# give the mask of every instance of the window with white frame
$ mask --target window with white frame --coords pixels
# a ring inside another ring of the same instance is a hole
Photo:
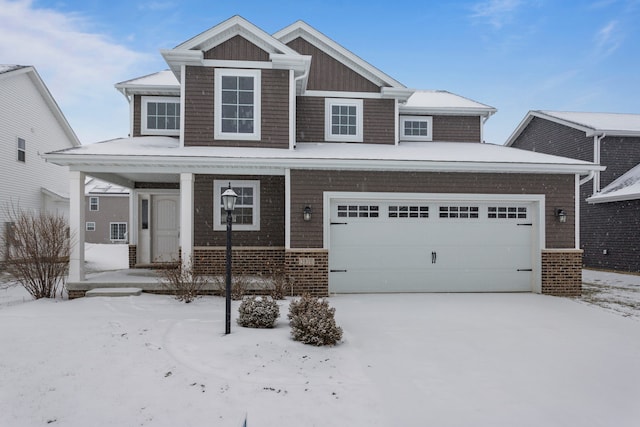
[[[214,83],[214,138],[219,139],[248,140],[261,140],[261,70],[227,69],[216,68]]]
[[[127,237],[127,223],[121,222],[111,222],[110,225],[110,240],[114,242],[122,242],[126,241]]]
[[[17,138],[17,160],[21,162],[26,162],[26,143],[25,139],[21,138]]]
[[[330,141],[359,142],[363,142],[363,101],[360,99],[351,99],[325,98],[325,140]]]
[[[406,141],[432,141],[432,116],[400,116],[400,139]]]
[[[224,209],[221,196],[230,184],[231,187],[238,196],[236,200],[235,208],[232,214],[233,230],[256,231],[260,230],[260,181],[254,180],[231,181],[221,180],[214,180],[214,230],[226,230],[226,212]]]
[[[97,197],[90,197],[89,202],[89,210],[92,211],[99,211],[99,198]]]
[[[149,135],[179,135],[180,125],[180,101],[178,97],[142,96],[142,103],[141,133]]]
[[[95,231],[96,227],[96,223],[94,222],[86,222],[86,231]]]

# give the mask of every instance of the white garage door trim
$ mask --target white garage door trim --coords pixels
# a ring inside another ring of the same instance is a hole
[[[323,199],[323,248],[330,251],[331,244],[330,240],[331,208],[332,202],[339,201],[351,202],[358,201],[413,201],[437,203],[446,202],[470,202],[487,203],[491,202],[500,203],[532,203],[531,220],[536,228],[536,232],[531,238],[532,264],[532,292],[541,293],[541,251],[544,247],[545,225],[544,217],[545,207],[545,196],[537,194],[518,195],[502,194],[465,194],[417,193],[395,193],[373,192],[368,193],[356,192],[325,192]]]

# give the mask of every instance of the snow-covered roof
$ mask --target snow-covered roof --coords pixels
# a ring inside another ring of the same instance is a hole
[[[129,195],[129,189],[125,187],[120,186],[92,177],[87,177],[85,181],[85,195],[94,194],[124,195]]]
[[[26,68],[25,66],[19,65],[4,64],[0,64],[0,74],[7,72],[9,72],[17,69]]]
[[[509,137],[505,143],[506,146],[511,146],[533,118],[537,117],[567,126],[585,132],[585,136],[590,137],[595,135],[600,136],[627,136],[629,137],[640,136],[640,114],[616,113],[574,112],[569,112],[542,110],[531,110],[525,117]]]
[[[604,188],[597,194],[587,199],[588,203],[601,203],[640,199],[640,163]]]
[[[165,70],[159,72],[136,78],[115,84],[115,88],[126,96],[133,93],[140,94],[160,95],[164,94],[171,95],[180,95],[180,84],[175,75],[171,70]]]
[[[399,109],[401,114],[430,113],[453,114],[472,114],[491,115],[497,111],[495,108],[452,93],[444,90],[420,90],[414,92],[408,99],[405,104],[400,105]]]
[[[589,162],[490,144],[438,142],[404,142],[398,145],[341,143],[299,143],[294,150],[270,148],[238,147],[181,147],[177,139],[168,137],[136,137],[112,140],[45,154],[47,160],[60,165],[71,165],[88,171],[97,166],[104,171],[118,169],[141,173],[147,170],[156,173],[176,173],[188,171],[195,173],[207,173],[213,167],[232,169],[242,168],[283,170],[287,168],[310,169],[469,172],[554,173],[587,173],[592,170],[605,169]]]

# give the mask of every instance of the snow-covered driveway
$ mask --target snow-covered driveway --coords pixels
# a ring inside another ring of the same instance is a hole
[[[0,426],[39,426],[47,424],[63,426],[238,426],[246,412],[250,426],[547,426],[636,426],[640,417],[640,322],[574,300],[530,294],[440,294],[344,295],[330,298],[339,324],[344,328],[344,342],[333,348],[315,348],[291,341],[286,320],[287,302],[283,302],[280,321],[274,330],[251,330],[232,325],[232,335],[224,337],[224,299],[209,296],[190,304],[179,303],[167,296],[143,295],[138,297],[81,299],[70,301],[39,301],[0,306]]]

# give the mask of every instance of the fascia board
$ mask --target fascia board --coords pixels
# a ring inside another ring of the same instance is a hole
[[[495,108],[485,108],[477,107],[479,108],[457,107],[439,107],[435,108],[423,107],[405,107],[401,105],[399,108],[399,114],[406,114],[419,115],[430,114],[453,115],[469,115],[490,116],[497,111]]]
[[[587,198],[586,201],[591,204],[596,204],[613,202],[635,200],[640,199],[640,194],[629,194],[627,195],[613,195],[609,196],[603,195],[598,195]]]
[[[87,172],[94,166],[106,167],[122,171],[126,170],[140,172],[178,172],[187,170],[204,173],[212,167],[240,168],[278,168],[332,170],[406,171],[443,172],[512,173],[559,174],[586,174],[593,170],[605,170],[602,166],[590,164],[551,164],[500,162],[470,162],[407,160],[345,159],[302,158],[296,157],[272,158],[268,157],[260,158],[236,157],[167,156],[81,155],[58,153],[49,153],[44,156],[51,162],[57,165],[87,168]]]
[[[404,85],[370,64],[355,54],[303,21],[298,21],[272,35],[272,36],[286,44],[297,37],[301,37],[338,61],[381,86],[387,86],[404,88]]]

